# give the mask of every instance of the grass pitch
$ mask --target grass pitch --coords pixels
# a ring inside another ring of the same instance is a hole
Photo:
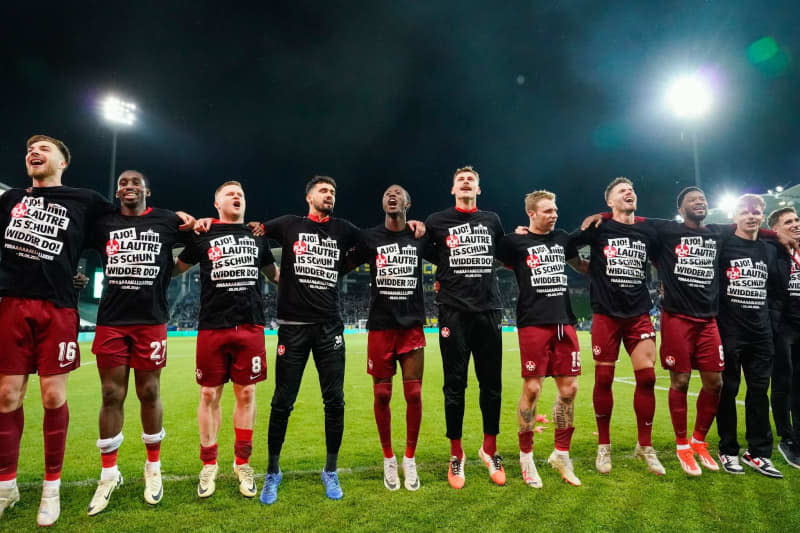
[[[126,404],[125,441],[119,452],[119,466],[126,480],[102,515],[90,518],[85,513],[101,468],[95,444],[100,397],[99,381],[88,342],[81,345],[83,366],[71,375],[68,394],[71,416],[62,487],[62,514],[54,529],[89,531],[216,531],[223,530],[328,531],[467,530],[546,531],[800,531],[800,513],[797,509],[800,472],[787,465],[776,450],[772,458],[786,477],[782,480],[768,479],[748,469],[744,477],[705,471],[699,479],[684,476],[674,453],[674,440],[667,407],[668,374],[657,367],[657,407],[652,440],[668,473],[663,478],[650,475],[643,463],[632,459],[636,430],[633,408],[633,373],[626,355],[621,356],[616,373],[614,414],[611,422],[613,471],[604,477],[595,471],[596,431],[591,403],[593,371],[588,333],[580,333],[584,374],[580,379],[571,455],[583,487],[568,487],[545,461],[553,447],[553,424],[535,436],[534,453],[545,486],[539,490],[528,488],[521,479],[518,458],[516,404],[521,388],[516,334],[507,332],[504,336],[504,395],[498,450],[506,459],[507,486],[494,486],[476,455],[482,439],[477,383],[472,375],[468,389],[463,441],[467,455],[466,488],[454,492],[447,483],[448,444],[444,426],[441,362],[436,335],[428,335],[427,361],[423,383],[423,415],[417,457],[422,488],[417,492],[388,492],[382,484],[382,457],[373,415],[371,378],[365,373],[366,335],[347,335],[346,415],[345,432],[339,463],[344,500],[337,502],[326,500],[319,476],[325,457],[322,406],[315,367],[309,363],[288,432],[281,463],[284,475],[277,503],[269,507],[240,496],[230,467],[233,461],[232,391],[225,390],[219,447],[220,475],[214,497],[201,501],[194,492],[200,467],[196,412],[199,389],[194,380],[194,338],[170,338],[168,364],[161,377],[166,438],[162,446],[164,500],[155,508],[142,501],[144,452],[135,391],[132,382]],[[44,468],[38,379],[34,376],[29,385],[19,471],[21,501],[0,520],[0,531],[33,530]],[[268,379],[257,387],[258,411],[251,462],[258,473],[266,471],[266,440],[277,336],[267,337]],[[405,409],[400,376],[396,377],[392,403],[394,452],[401,457],[405,441]],[[550,417],[556,387],[546,380],[538,411]],[[694,423],[694,396],[689,397],[689,429]],[[709,434],[710,449],[716,453],[716,427]],[[740,441],[745,445],[742,405],[740,409]],[[693,377],[691,391],[697,392],[700,379]]]

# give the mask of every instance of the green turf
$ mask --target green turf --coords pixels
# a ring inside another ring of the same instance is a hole
[[[536,437],[535,454],[545,487],[538,491],[525,486],[519,473],[515,407],[521,387],[516,334],[504,334],[504,390],[499,451],[506,459],[507,487],[494,487],[476,456],[482,436],[476,384],[473,376],[468,389],[463,443],[468,457],[464,490],[450,490],[446,477],[448,450],[444,426],[441,365],[436,335],[428,335],[429,347],[423,387],[423,418],[417,457],[422,487],[417,493],[387,491],[382,485],[382,458],[372,412],[371,380],[365,373],[366,335],[347,335],[346,424],[339,465],[345,497],[340,503],[326,500],[318,475],[325,458],[322,408],[315,367],[310,363],[290,423],[281,464],[285,473],[277,504],[268,507],[239,496],[230,468],[233,459],[232,394],[228,389],[223,398],[223,422],[220,437],[220,477],[214,497],[202,501],[195,496],[196,475],[200,468],[196,416],[198,389],[194,379],[194,339],[171,339],[162,388],[167,436],[163,444],[164,501],[152,508],[142,500],[144,454],[135,393],[132,387],[126,408],[125,441],[118,456],[125,483],[113,496],[108,510],[91,519],[85,514],[100,467],[96,445],[100,384],[88,345],[82,345],[84,366],[70,376],[69,390],[71,418],[62,487],[62,514],[54,529],[90,531],[134,531],[303,530],[426,531],[447,528],[451,530],[645,531],[668,530],[707,531],[799,531],[800,523],[796,497],[800,492],[800,473],[787,465],[776,451],[773,457],[787,479],[773,481],[748,470],[745,476],[706,472],[694,480],[682,474],[675,455],[666,391],[658,390],[653,440],[668,474],[655,478],[631,455],[635,442],[635,422],[632,409],[633,385],[615,383],[615,408],[612,423],[613,471],[604,477],[594,471],[596,440],[591,400],[593,374],[588,334],[580,333],[584,368],[577,399],[575,431],[571,455],[583,487],[568,487],[545,462],[552,448],[552,425]],[[22,442],[19,478],[22,500],[0,520],[0,532],[34,528],[43,468],[39,382],[32,376],[26,407],[26,429]],[[266,441],[276,337],[266,337],[270,376],[257,390],[258,408],[252,464],[258,473],[266,469]],[[402,455],[405,436],[403,393],[397,377],[393,402],[395,450]],[[539,409],[549,416],[555,387],[547,381]],[[633,377],[627,356],[618,364],[617,377]],[[668,387],[667,373],[658,369],[658,387]],[[694,419],[694,398],[689,397],[690,429]],[[715,426],[708,438],[715,453],[717,440]],[[744,443],[743,410],[740,406],[740,439]],[[699,379],[694,377],[691,390],[696,391]]]

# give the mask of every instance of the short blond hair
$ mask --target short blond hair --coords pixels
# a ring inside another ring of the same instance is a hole
[[[747,207],[758,206],[762,211],[766,208],[766,204],[762,197],[758,195],[749,193],[741,195],[737,200],[735,210],[737,211],[743,207]]]
[[[244,193],[242,185],[240,182],[233,180],[229,180],[220,185],[215,191],[214,196],[216,200],[216,198],[217,194],[225,187],[231,185],[238,186]]]
[[[556,195],[550,191],[544,190],[537,190],[530,193],[525,196],[525,206],[526,212],[535,211],[537,206],[538,202],[544,199],[555,201]]]
[[[480,177],[478,172],[472,165],[466,165],[468,166],[461,167],[456,170],[453,175],[453,181],[455,178],[459,173],[465,172],[469,172],[473,174],[478,182],[480,181]]]

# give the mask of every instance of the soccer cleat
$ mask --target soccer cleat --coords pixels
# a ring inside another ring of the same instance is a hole
[[[770,459],[765,457],[757,457],[750,454],[749,449],[743,453],[742,462],[765,476],[773,478],[784,478],[781,472],[775,468]]]
[[[711,471],[719,471],[719,466],[709,453],[706,442],[699,442],[691,441],[690,445],[692,449],[698,456],[700,460],[700,464],[705,468]]]
[[[404,477],[404,485],[407,491],[417,491],[420,487],[420,483],[416,467],[415,458],[409,458],[404,456],[403,458],[402,465]]]
[[[330,472],[323,470],[321,474],[321,478],[328,498],[334,500],[340,500],[343,496],[343,492],[340,485],[337,472]]]
[[[574,473],[574,469],[570,458],[568,454],[560,454],[557,450],[553,450],[548,459],[548,463],[555,469],[559,471],[564,481],[569,484],[575,486],[581,486],[581,482]]]
[[[149,468],[145,465],[144,472],[144,478],[145,482],[144,497],[145,501],[149,504],[154,505],[158,504],[161,500],[163,496],[163,487],[160,468]]]
[[[542,488],[542,480],[538,473],[534,460],[532,452],[528,453],[520,452],[520,464],[522,476],[525,483],[532,488]]]
[[[738,455],[729,455],[720,453],[718,456],[720,460],[723,470],[728,473],[733,474],[739,475],[744,474],[744,470],[739,461]]]
[[[98,480],[98,485],[88,507],[87,512],[89,516],[94,516],[100,513],[108,506],[112,492],[122,485],[123,481],[121,473],[117,472],[117,476],[115,478],[106,480],[102,479]]]
[[[395,457],[394,456],[390,459],[384,458],[383,464],[384,476],[383,481],[384,485],[388,490],[393,491],[397,490],[400,488],[398,476],[398,465]]]
[[[800,450],[795,442],[790,439],[783,439],[778,446],[779,451],[789,465],[800,469]]]
[[[20,499],[19,488],[15,485],[10,488],[0,488],[0,518],[2,518],[5,510],[8,509],[13,508]]]
[[[60,516],[60,495],[59,486],[53,487],[43,487],[41,500],[37,515],[37,522],[38,526],[46,527],[54,524]]]
[[[652,446],[641,446],[637,443],[634,452],[634,458],[643,459],[647,465],[650,472],[657,475],[665,475],[665,470],[659,460],[655,451]]]
[[[681,467],[686,474],[690,476],[700,476],[702,472],[694,457],[694,452],[692,446],[684,449],[677,449],[676,454],[679,460]]]
[[[448,482],[453,489],[459,489],[463,488],[465,481],[464,467],[465,457],[459,458],[451,455],[448,473]]]
[[[254,469],[247,463],[239,465],[234,463],[233,468],[233,473],[237,476],[239,483],[239,492],[244,496],[250,498],[254,497],[257,493],[257,489],[254,477],[255,476]]]
[[[197,495],[202,498],[210,497],[215,491],[215,482],[218,472],[218,464],[210,464],[204,465],[199,475],[199,480],[197,488]]]
[[[612,467],[611,456],[611,444],[599,444],[595,464],[597,471],[601,474],[606,474],[610,473]]]
[[[496,453],[491,457],[485,453],[481,446],[478,453],[480,458],[487,467],[489,472],[490,479],[496,484],[500,486],[505,485],[506,478],[503,466],[502,458]]]
[[[282,480],[282,472],[280,471],[277,473],[269,473],[265,474],[264,483],[259,500],[262,504],[271,505],[277,501],[277,495],[279,486]]]

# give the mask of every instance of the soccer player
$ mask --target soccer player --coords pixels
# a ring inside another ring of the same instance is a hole
[[[559,216],[554,193],[540,189],[525,196],[525,207],[530,222],[527,235],[510,234],[505,236],[499,249],[499,258],[514,270],[519,288],[516,312],[523,380],[523,389],[518,405],[520,464],[524,482],[534,488],[541,488],[542,482],[536,468],[533,456],[533,433],[537,404],[545,376],[553,376],[558,392],[553,409],[555,428],[555,447],[548,460],[568,484],[581,486],[569,456],[570,443],[574,429],[574,402],[577,391],[577,377],[580,373],[580,352],[564,269],[567,262],[577,271],[586,273],[588,264],[579,257],[574,244],[566,232],[553,229]]]
[[[776,249],[758,238],[759,228],[764,221],[764,201],[758,195],[746,194],[739,198],[734,212],[735,234],[725,242],[720,252],[720,310],[718,319],[725,355],[722,390],[717,417],[717,427],[720,438],[719,451],[723,466],[737,464],[739,449],[737,430],[736,397],[743,371],[747,384],[745,403],[746,439],[749,446],[742,456],[742,462],[766,476],[776,478],[783,477],[770,461],[773,441],[769,417],[769,399],[767,393],[773,364],[774,350],[769,310],[766,300],[768,283],[778,282]],[[732,468],[725,468],[729,473],[742,473],[740,466],[738,471]]]
[[[501,403],[502,350],[501,304],[494,264],[497,246],[505,233],[497,213],[477,209],[477,197],[480,193],[479,174],[474,168],[468,166],[455,170],[450,194],[455,197],[455,206],[432,214],[426,221],[430,246],[425,258],[437,265],[436,281],[441,285],[436,298],[439,309],[439,339],[444,375],[446,435],[450,442],[449,484],[455,489],[463,488],[465,481],[464,467],[465,457],[462,445],[462,432],[468,369],[470,354],[474,357],[475,370],[479,384],[484,437],[478,453],[494,483],[504,486],[506,477],[501,456],[497,453],[496,438],[498,433]]]
[[[773,323],[775,352],[774,365],[772,374],[771,397],[772,411],[777,433],[781,439],[778,449],[788,463],[796,468],[800,468],[800,268],[797,263],[800,259],[795,253],[795,261],[781,248],[778,248],[778,267],[781,279],[787,286],[774,298],[769,294],[770,306],[780,303],[780,319]],[[800,218],[793,207],[784,207],[772,212],[768,219],[768,226],[780,235],[796,240],[800,240]]]
[[[646,283],[646,264],[648,255],[654,250],[652,233],[634,223],[637,198],[631,181],[621,176],[611,181],[605,190],[605,200],[612,210],[611,219],[596,228],[589,228],[576,235],[576,244],[589,244],[591,248],[589,270],[591,282],[590,293],[593,316],[591,336],[595,368],[595,381],[593,401],[598,431],[598,451],[595,465],[599,473],[609,473],[611,469],[610,421],[613,407],[612,385],[621,342],[629,353],[635,376],[634,409],[637,421],[638,435],[634,456],[645,461],[650,471],[657,475],[664,475],[665,471],[652,446],[651,434],[655,407],[655,339],[655,332],[649,316],[652,303]]]
[[[120,201],[120,210],[99,219],[95,224],[92,246],[101,253],[106,283],[98,309],[97,324],[93,346],[102,387],[102,405],[99,418],[99,437],[97,444],[101,454],[102,470],[96,491],[88,507],[88,515],[93,516],[107,508],[112,492],[122,484],[123,478],[117,466],[118,449],[122,442],[123,406],[128,390],[130,368],[134,369],[136,392],[140,402],[140,413],[147,456],[144,471],[144,500],[154,505],[160,502],[163,495],[160,466],[160,446],[165,434],[162,424],[162,406],[160,396],[160,372],[166,365],[166,325],[169,313],[166,295],[173,268],[172,248],[174,244],[185,241],[184,232],[194,229],[194,218],[186,214],[146,206],[151,192],[145,176],[136,170],[126,170],[119,175],[116,196]]]
[[[69,416],[66,394],[67,375],[79,366],[77,293],[72,280],[84,243],[84,238],[96,218],[113,210],[113,206],[95,191],[62,186],[62,175],[71,162],[70,152],[63,142],[45,135],[36,135],[28,139],[25,161],[32,189],[10,189],[0,197],[0,226],[3,230],[2,258],[0,262],[0,377],[0,515],[19,500],[16,478],[24,416],[23,405],[29,374],[39,373],[43,413],[45,477],[37,519],[39,526],[51,526],[60,516],[60,482]]]
[[[219,216],[205,232],[193,237],[178,258],[174,271],[183,272],[196,262],[200,264],[201,295],[196,356],[196,379],[201,389],[198,411],[198,421],[200,436],[200,458],[203,464],[196,493],[202,498],[211,497],[216,487],[218,447],[217,438],[221,422],[221,399],[226,381],[232,381],[235,398],[233,421],[235,434],[233,470],[239,480],[239,492],[246,497],[254,497],[257,492],[253,469],[249,464],[255,415],[255,385],[266,378],[266,356],[264,332],[265,319],[262,298],[261,274],[274,281],[276,276],[273,257],[265,239],[253,236],[249,227],[243,224],[246,204],[243,188],[238,181],[227,181],[215,190],[214,204]]]
[[[355,251],[347,257],[352,266],[367,262],[370,266],[371,281],[368,322],[367,372],[373,376],[374,412],[384,459],[384,486],[390,490],[399,490],[398,467],[391,440],[391,413],[392,381],[398,361],[402,370],[403,388],[406,401],[406,447],[402,462],[405,489],[414,491],[420,487],[415,460],[415,452],[422,414],[421,385],[426,341],[423,330],[425,315],[422,273],[422,260],[427,238],[417,239],[406,223],[406,214],[411,205],[410,194],[400,185],[390,185],[383,194],[382,201],[385,219],[383,224],[363,231]]]

